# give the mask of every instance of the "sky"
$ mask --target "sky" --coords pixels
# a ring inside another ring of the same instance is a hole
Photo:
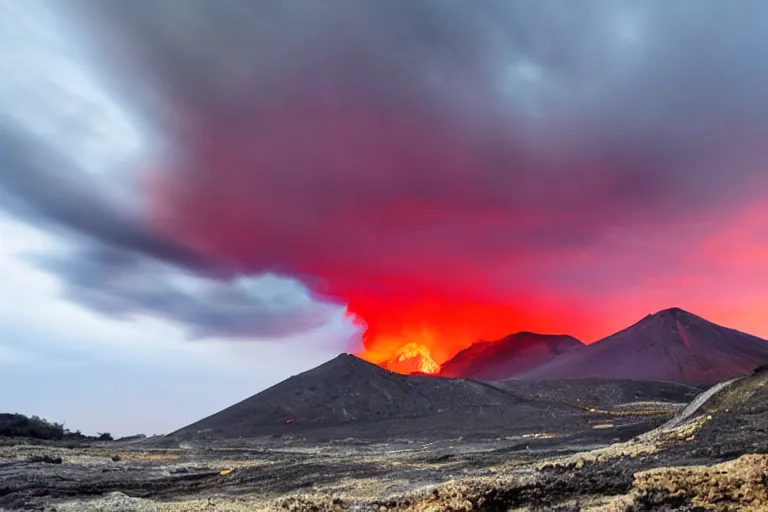
[[[0,0],[0,277],[6,285],[0,291],[0,410],[41,415],[87,432],[156,433],[171,431],[347,350],[384,364],[411,342],[427,348],[438,364],[473,342],[522,330],[570,334],[590,343],[663,308],[678,306],[727,326],[768,338],[768,172],[767,68],[762,63],[768,39],[766,2],[585,0],[577,5],[566,0],[433,0],[221,1]]]

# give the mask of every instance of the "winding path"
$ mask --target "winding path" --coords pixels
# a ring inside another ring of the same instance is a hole
[[[699,395],[674,417],[658,429],[661,430],[667,430],[675,428],[681,425],[688,419],[703,405],[714,395],[734,382],[739,380],[743,377],[740,377],[719,383],[711,387]]]

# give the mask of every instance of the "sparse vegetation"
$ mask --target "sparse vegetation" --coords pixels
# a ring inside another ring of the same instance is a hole
[[[64,435],[66,439],[71,440],[78,440],[80,441],[89,439],[89,437],[85,435],[79,430],[77,430],[73,432],[68,429],[66,429]]]
[[[80,430],[72,431],[64,428],[64,423],[58,423],[36,416],[29,417],[18,413],[0,413],[0,437],[19,438],[27,438],[51,441],[58,441],[62,440],[69,441],[113,441],[113,436],[109,433],[99,433],[95,436],[84,435]],[[147,436],[137,435],[127,439],[142,439]]]
[[[0,436],[11,437],[26,437],[45,440],[59,440],[64,438],[65,432],[63,423],[55,423],[36,416],[28,417],[21,414],[12,414],[4,413],[0,415]]]
[[[647,509],[654,509],[678,503],[690,504],[698,510],[716,511],[747,510],[762,511],[768,507],[768,489],[765,484],[768,479],[768,455],[745,455],[735,460],[711,466],[665,467],[652,469],[635,475],[634,486],[638,493],[638,502]]]

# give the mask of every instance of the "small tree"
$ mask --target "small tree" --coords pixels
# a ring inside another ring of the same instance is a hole
[[[97,433],[98,439],[101,441],[113,441],[113,438],[111,434],[109,433]]]

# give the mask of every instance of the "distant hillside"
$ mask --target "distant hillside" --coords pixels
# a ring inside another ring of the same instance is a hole
[[[678,308],[672,308],[648,316],[632,326],[581,349],[565,353],[533,369],[519,373],[513,378],[523,380],[578,379],[587,378],[645,380],[678,382],[698,386],[709,385],[748,373],[761,364],[768,362],[768,342],[757,337],[715,324]]]
[[[440,376],[449,377],[472,378],[486,380],[503,380],[525,371],[531,370],[563,353],[584,345],[572,336],[539,334],[527,332],[520,332],[495,341],[477,343],[461,351],[443,365],[440,371]]]
[[[424,428],[464,428],[471,430],[486,421],[509,427],[516,423],[527,422],[534,424],[541,415],[551,416],[548,409],[564,407],[532,401],[479,382],[422,376],[410,376],[393,373],[351,355],[344,354],[318,367],[288,379],[264,391],[180,430],[174,435],[191,436],[202,434],[217,438],[253,437],[273,433],[292,432],[308,428],[363,424],[380,425],[387,421],[420,418],[436,418],[435,422],[423,422]]]
[[[493,383],[498,387],[528,399],[573,404],[579,404],[600,407],[611,407],[636,402],[655,402],[688,403],[702,392],[704,388],[673,382],[660,382],[633,380],[607,380],[591,378],[585,379],[534,381],[524,381],[510,380]]]

